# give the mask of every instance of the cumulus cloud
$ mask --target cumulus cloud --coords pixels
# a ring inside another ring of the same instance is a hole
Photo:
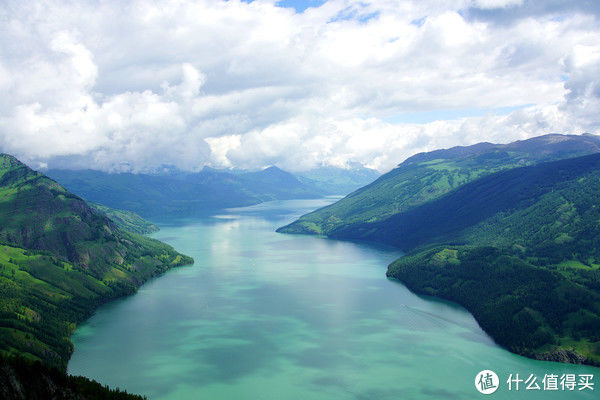
[[[343,166],[355,161],[385,171],[415,152],[485,141],[505,142],[551,132],[570,133],[599,132],[600,90],[600,32],[595,15],[577,5],[565,8],[564,3],[508,0],[412,1],[375,0],[369,1],[331,0],[302,11],[281,7],[275,0],[238,1],[135,1],[123,6],[120,2],[6,1],[0,7],[0,123],[0,148],[38,166],[92,168],[107,170],[152,171],[167,163],[191,171],[210,165],[220,167],[259,168],[273,164],[292,170],[303,170],[322,164]],[[428,120],[412,124],[408,115],[427,113]]]

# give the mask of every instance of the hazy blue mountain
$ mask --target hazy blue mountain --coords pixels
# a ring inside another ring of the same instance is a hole
[[[200,215],[218,209],[253,205],[265,201],[283,199],[320,197],[326,193],[318,187],[301,181],[293,175],[276,167],[272,167],[256,172],[239,172],[235,173],[208,168],[196,173],[172,170],[159,174],[108,173],[94,170],[51,170],[46,173],[68,189],[87,200],[118,209],[132,211],[144,217]]]
[[[354,191],[372,182],[381,175],[378,171],[360,166],[350,166],[350,168],[342,168],[330,166],[323,166],[304,172],[298,173],[300,180],[307,183],[311,183],[329,194],[345,195]]]

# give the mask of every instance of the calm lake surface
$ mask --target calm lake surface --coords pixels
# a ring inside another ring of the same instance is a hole
[[[446,302],[416,296],[399,283],[385,279],[386,266],[402,254],[393,250],[308,236],[276,234],[273,230],[304,213],[330,203],[331,199],[271,202],[251,207],[235,209],[202,219],[171,221],[161,224],[161,231],[153,235],[196,259],[194,265],[175,269],[143,286],[136,295],[102,306],[73,336],[75,351],[69,364],[69,373],[91,377],[103,383],[156,399],[320,399],[395,399],[471,399],[484,398],[507,399],[598,399],[598,391],[553,392],[524,390],[509,392],[506,380],[510,373],[526,378],[535,373],[541,387],[544,374],[597,374],[600,369],[530,360],[510,353],[496,346],[464,309]],[[474,381],[476,373],[489,368],[500,376],[500,389],[489,397],[476,392]]]

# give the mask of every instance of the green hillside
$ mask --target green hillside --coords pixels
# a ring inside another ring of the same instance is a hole
[[[156,240],[121,230],[108,218],[89,207],[83,200],[67,191],[54,181],[30,169],[10,155],[1,154],[0,162],[0,353],[18,355],[64,369],[72,351],[72,345],[69,338],[76,325],[90,315],[97,306],[111,299],[132,293],[146,280],[175,266],[193,263],[192,259],[176,252],[173,248]]]
[[[379,242],[389,244],[407,250],[435,243],[451,243],[456,244],[473,243],[506,247],[515,245],[525,249],[535,248],[536,252],[560,242],[562,251],[567,251],[570,245],[582,243],[596,223],[594,200],[600,200],[600,192],[596,192],[596,181],[599,177],[600,157],[600,153],[586,156],[556,161],[508,170],[489,175],[464,185],[437,199],[413,208],[405,212],[374,223],[357,223],[337,228],[330,233],[330,237]],[[575,201],[582,202],[578,212],[574,207]],[[551,218],[542,221],[542,217]]]
[[[477,145],[440,150],[414,155],[395,168],[372,183],[352,193],[333,204],[303,216],[293,223],[277,230],[286,233],[302,233],[330,235],[333,231],[342,229],[356,223],[374,223],[405,212],[415,207],[440,197],[452,190],[476,179],[495,172],[542,162],[573,157],[600,152],[600,137],[587,135],[548,135],[503,145],[481,143]]]
[[[600,153],[573,159],[557,161],[500,173],[474,182],[414,211],[413,218],[419,215],[425,226],[417,228],[413,221],[396,219],[385,224],[392,230],[373,232],[397,243],[434,246],[414,252],[390,265],[387,275],[401,280],[412,290],[453,300],[467,307],[497,342],[518,353],[542,359],[600,365]],[[417,230],[411,238],[390,238],[395,234],[409,230],[409,224]],[[432,229],[433,235],[425,234],[428,227]]]
[[[95,210],[104,214],[120,229],[139,234],[150,234],[159,230],[158,226],[144,219],[136,213],[125,210],[119,210],[96,203],[87,203]]]
[[[342,237],[387,243],[412,251],[389,266],[388,276],[402,281],[413,291],[445,298],[459,303],[467,308],[496,342],[517,353],[541,359],[600,365],[600,153],[586,156],[518,168],[489,175],[462,186],[438,199],[374,224],[358,224],[333,233]]]

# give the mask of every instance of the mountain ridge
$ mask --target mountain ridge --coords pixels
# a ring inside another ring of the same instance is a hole
[[[461,230],[465,229],[497,214],[523,208],[527,205],[535,203],[540,197],[552,190],[563,182],[567,182],[586,174],[600,170],[600,153],[543,163],[496,172],[465,184],[436,199],[381,221],[370,224],[354,224],[332,231],[329,237],[380,242],[395,246],[408,251],[433,241],[438,237],[457,237]]]
[[[408,158],[396,168],[378,178],[373,182],[357,190],[335,203],[302,216],[292,223],[278,229],[278,232],[328,235],[333,231],[355,223],[373,223],[403,212],[437,198],[464,184],[486,175],[503,170],[554,160],[579,156],[600,152],[600,137],[593,135],[565,135],[552,134],[500,145],[482,143],[470,146],[461,146],[424,153],[420,153]]]

